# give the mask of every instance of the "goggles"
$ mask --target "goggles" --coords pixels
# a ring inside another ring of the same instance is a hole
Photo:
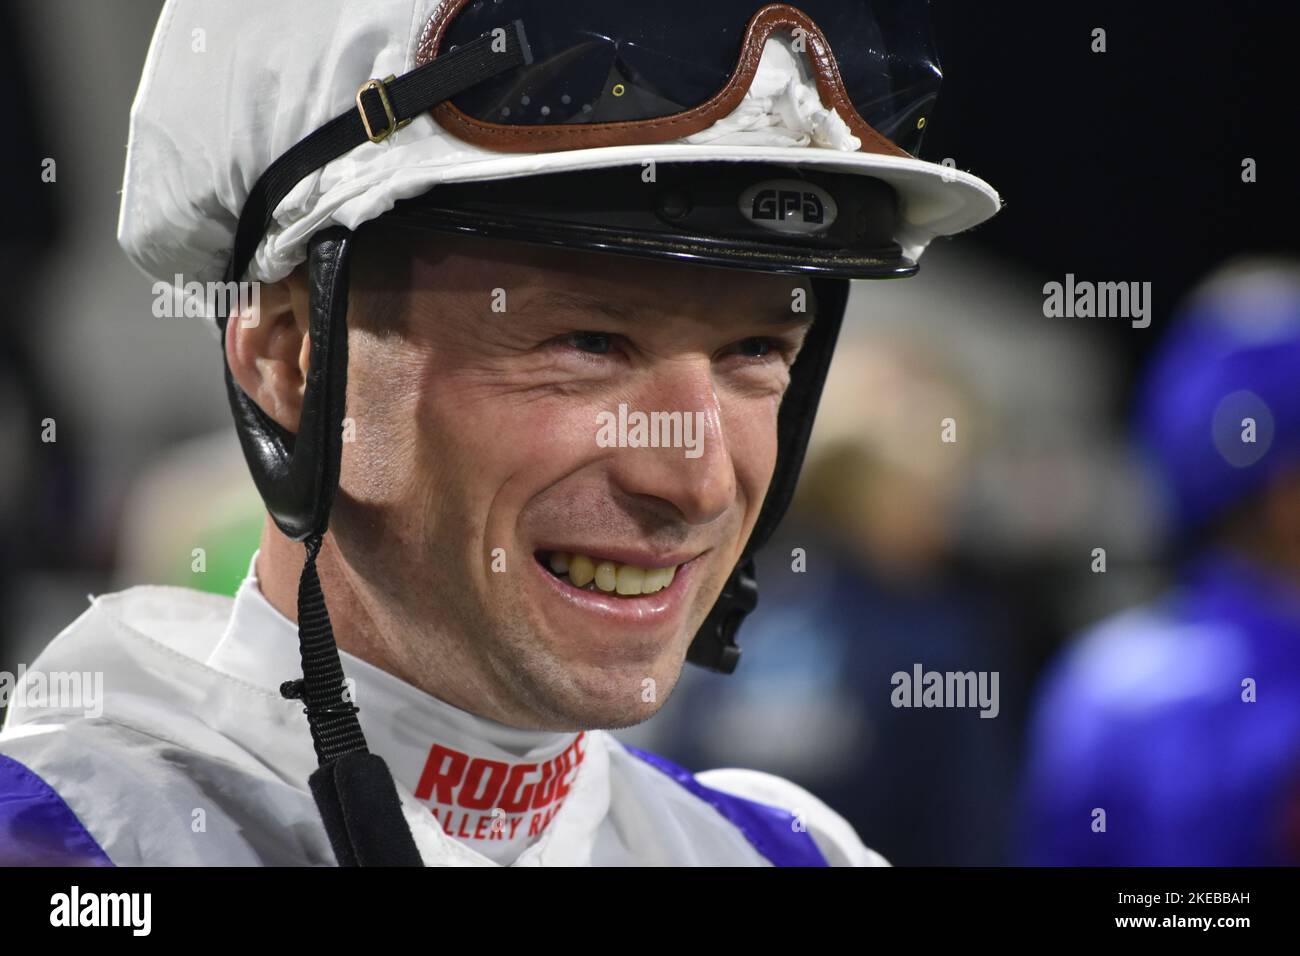
[[[823,104],[833,107],[868,153],[905,157],[917,149],[941,79],[930,38],[927,6],[916,0],[803,0],[799,7],[742,0],[661,0],[651,9],[580,0],[444,0],[427,23],[418,42],[417,68],[401,76],[366,80],[357,91],[354,107],[306,137],[273,163],[256,182],[242,210],[226,278],[240,280],[279,203],[302,179],[364,142],[380,143],[427,110],[448,134],[493,151],[535,153],[669,142],[703,131],[738,107],[755,76],[766,40],[777,32],[789,34],[793,50],[810,66]]]
[[[453,52],[503,23],[522,23],[532,62],[460,93],[433,111],[440,125],[466,141],[501,151],[539,151],[662,142],[700,132],[736,108],[752,81],[766,40],[775,33],[789,34],[795,53],[806,53],[824,104],[834,107],[868,152],[903,155],[916,153],[942,78],[930,37],[927,5],[916,0],[801,0],[797,6],[745,0],[660,0],[651,6],[579,0],[449,0],[438,8],[421,35],[416,62],[426,64],[443,51]]]

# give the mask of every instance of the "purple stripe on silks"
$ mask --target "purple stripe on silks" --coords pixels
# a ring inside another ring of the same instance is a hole
[[[114,866],[112,862],[60,796],[44,780],[18,761],[0,754],[0,866]]]
[[[664,758],[624,743],[625,749],[669,776],[694,795],[712,806],[745,836],[758,852],[775,866],[825,867],[829,864],[809,833],[795,826],[796,817],[793,813],[773,806],[733,795],[701,784],[690,771]]]

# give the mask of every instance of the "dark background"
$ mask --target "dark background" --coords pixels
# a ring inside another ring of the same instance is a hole
[[[946,82],[922,151],[932,160],[950,156],[997,186],[1007,204],[1004,212],[968,238],[1050,281],[1065,274],[1151,281],[1157,293],[1153,334],[1136,335],[1121,324],[1095,323],[1088,331],[1109,341],[1130,371],[1154,347],[1172,309],[1200,275],[1230,256],[1242,253],[1298,251],[1293,224],[1300,209],[1300,190],[1291,167],[1297,135],[1295,30],[1300,23],[1293,4],[1256,2],[1121,3],[969,3],[934,0],[933,21]],[[1242,183],[1241,162],[1247,156],[1257,160],[1257,182]],[[1090,52],[1092,29],[1106,29],[1107,53]]]

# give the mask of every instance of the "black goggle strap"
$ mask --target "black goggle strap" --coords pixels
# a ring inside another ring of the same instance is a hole
[[[302,179],[363,143],[380,143],[419,115],[491,77],[532,62],[521,20],[512,22],[487,33],[400,77],[368,80],[357,91],[355,108],[334,118],[287,150],[258,178],[242,208],[225,280],[241,280],[277,206]]]

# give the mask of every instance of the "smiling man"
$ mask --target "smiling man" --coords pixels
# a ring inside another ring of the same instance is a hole
[[[625,727],[651,717],[675,685],[691,642],[735,566],[758,516],[776,461],[778,408],[812,311],[791,312],[792,293],[807,292],[805,279],[488,240],[403,235],[363,229],[358,245],[349,349],[348,413],[356,438],[343,444],[341,477],[318,567],[340,647],[456,707],[520,728]],[[227,355],[238,386],[288,431],[297,428],[307,376],[307,283],[302,271],[263,291],[260,322],[227,324]],[[599,421],[619,406],[697,414],[704,425],[697,459],[670,448],[601,447]],[[257,571],[263,592],[287,618],[295,614],[303,550],[268,521]],[[507,290],[505,311],[492,311],[494,288]]]
[[[309,19],[289,4],[169,0],[158,25],[133,112],[119,238],[133,261],[154,278],[260,283],[252,311],[217,316],[235,425],[268,516],[260,548],[234,601],[150,586],[101,597],[44,652],[35,667],[104,673],[103,717],[89,718],[74,699],[12,708],[0,744],[0,861],[75,864],[606,865],[869,865],[882,862],[832,809],[790,781],[743,769],[691,772],[619,742],[606,731],[640,723],[665,706],[686,662],[728,673],[739,663],[738,626],[757,600],[752,561],[789,504],[852,279],[910,276],[926,243],[991,217],[1000,201],[980,179],[914,158],[938,86],[923,5],[848,3],[666,3],[649,10],[595,12],[537,0],[315,2]]]

